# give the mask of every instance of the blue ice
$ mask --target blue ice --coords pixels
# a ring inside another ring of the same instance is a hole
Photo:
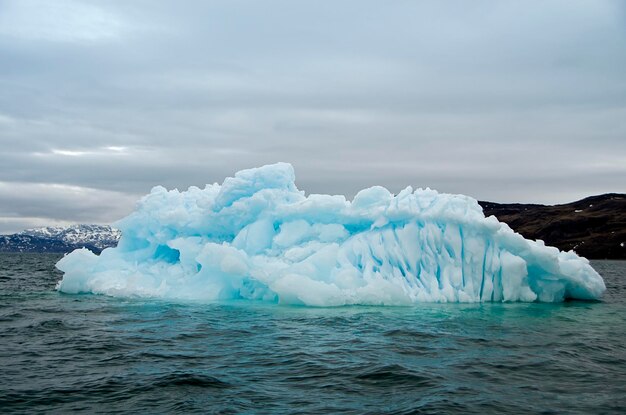
[[[367,305],[408,305],[420,302],[488,302],[531,301],[555,302],[567,299],[599,299],[605,290],[604,281],[585,259],[572,252],[562,252],[539,241],[526,240],[492,216],[486,218],[476,200],[462,195],[441,194],[434,190],[406,188],[396,195],[379,186],[361,190],[351,202],[341,195],[306,194],[296,188],[293,167],[285,162],[237,172],[220,184],[207,185],[204,189],[192,187],[183,192],[156,187],[141,200],[133,213],[115,224],[123,233],[118,247],[106,249],[98,256],[85,249],[75,251],[61,259],[56,266],[65,274],[56,289],[66,293],[92,293],[123,297],[142,297],[210,301],[228,299],[245,299],[314,306]]]

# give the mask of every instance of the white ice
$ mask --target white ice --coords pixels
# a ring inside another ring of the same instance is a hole
[[[183,192],[156,187],[140,201],[134,213],[113,225],[123,231],[118,247],[106,249],[98,256],[85,249],[75,251],[61,259],[56,266],[65,273],[57,288],[64,293],[93,293],[124,297],[149,297],[197,300],[245,299],[314,306],[335,306],[353,304],[384,305],[405,305],[421,302],[545,301],[554,302],[566,299],[599,299],[605,290],[604,282],[585,259],[572,252],[562,252],[539,241],[526,240],[492,216],[486,218],[476,200],[462,195],[441,194],[433,190],[406,188],[395,196],[385,188],[376,186],[360,191],[351,202],[343,196],[312,194],[307,196],[296,188],[294,170],[290,164],[280,163],[239,172],[221,184],[208,185],[203,189],[192,187]]]

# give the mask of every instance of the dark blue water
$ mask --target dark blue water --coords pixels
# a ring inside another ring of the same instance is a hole
[[[626,262],[598,261],[592,264],[604,276],[608,290],[602,303],[571,302],[562,304],[428,304],[415,307],[351,307],[318,309],[243,302],[212,304],[178,304],[149,300],[127,300],[89,295],[62,295],[53,290],[61,275],[53,270],[58,256],[33,254],[0,254],[0,413],[68,412],[199,413],[396,413],[400,414],[443,413],[626,413]]]

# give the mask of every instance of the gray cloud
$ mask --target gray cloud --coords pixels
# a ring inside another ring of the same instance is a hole
[[[468,194],[480,199],[557,203],[608,191],[626,192],[626,9],[617,1],[549,1],[532,7],[522,2],[392,2],[346,1],[336,2],[240,1],[206,2],[38,1],[0,2],[0,173],[1,191],[0,233],[51,222],[108,222],[129,211],[135,198],[157,184],[179,188],[219,181],[236,170],[277,161],[293,162],[299,187],[309,192],[354,194],[361,188],[380,183],[395,192],[408,185]],[[65,189],[84,189],[69,195]]]

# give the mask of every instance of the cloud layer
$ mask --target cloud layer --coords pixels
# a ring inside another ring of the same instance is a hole
[[[410,184],[497,201],[564,202],[592,194],[626,189],[626,9],[617,1],[551,1],[531,6],[522,2],[396,2],[344,1],[338,2],[240,1],[204,2],[40,1],[0,2],[0,190],[0,233],[45,223],[108,222],[132,210],[133,200],[156,184],[180,188],[218,181],[240,169],[278,161],[288,161],[295,165],[299,187],[309,192],[353,194],[361,188],[380,183],[395,192]]]

